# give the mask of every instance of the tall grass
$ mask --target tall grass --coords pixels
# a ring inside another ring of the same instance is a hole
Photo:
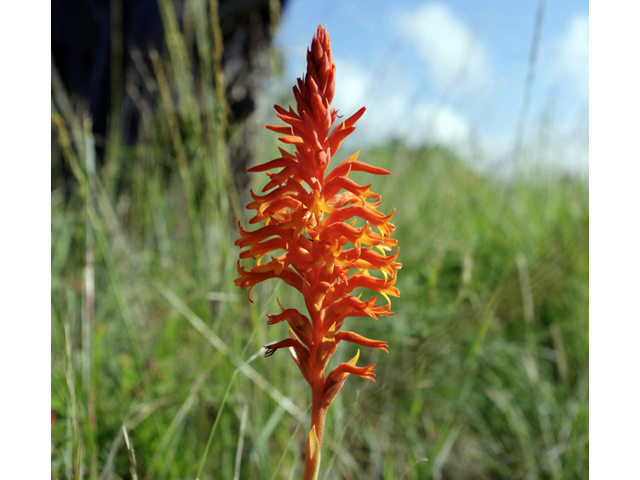
[[[57,176],[52,187],[52,408],[60,413],[52,434],[52,477],[170,479],[214,479],[297,478],[301,476],[310,398],[293,362],[276,362],[258,355],[262,346],[282,336],[266,329],[266,312],[276,311],[278,297],[294,307],[299,300],[273,282],[255,289],[251,306],[232,282],[236,276],[235,219],[238,214],[225,151],[225,107],[213,80],[221,75],[211,54],[215,17],[194,15],[199,74],[194,76],[184,36],[176,29],[169,1],[162,10],[168,34],[168,55],[152,55],[152,68],[143,78],[158,97],[156,105],[141,103],[142,123],[139,142],[131,147],[121,143],[115,126],[106,139],[105,168],[96,169],[90,121],[72,108],[63,90],[56,85],[52,101],[52,168],[66,161],[73,171],[75,186],[67,197]],[[361,152],[368,162],[395,172],[373,186],[394,207],[403,270],[397,284],[403,296],[393,304],[397,315],[357,326],[365,336],[388,339],[390,354],[369,353],[369,362],[377,364],[377,385],[348,384],[328,415],[322,469],[326,479],[584,478],[588,473],[588,193],[586,183],[549,174],[505,182],[477,175],[454,156],[438,148],[409,149],[393,144]],[[275,157],[275,135],[263,133],[256,154],[260,162]],[[335,364],[354,355],[347,347]]]

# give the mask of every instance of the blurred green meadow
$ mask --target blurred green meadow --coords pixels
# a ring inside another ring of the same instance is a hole
[[[52,408],[57,414],[52,433],[52,479],[296,479],[302,474],[310,398],[307,384],[285,350],[264,359],[261,346],[288,336],[284,325],[268,326],[266,314],[280,311],[276,300],[291,307],[301,303],[293,291],[273,280],[254,289],[250,304],[245,292],[235,287],[239,215],[246,227],[245,192],[234,191],[226,144],[234,142],[233,126],[226,126],[224,101],[213,86],[218,67],[203,52],[196,76],[188,64],[184,37],[168,24],[168,56],[158,55],[146,79],[158,102],[139,106],[142,118],[138,143],[123,145],[116,115],[106,139],[93,139],[90,122],[58,86],[52,89]],[[382,198],[381,212],[393,210],[402,266],[396,282],[402,297],[393,300],[394,317],[347,319],[345,327],[368,337],[388,341],[390,354],[363,350],[360,364],[376,363],[376,384],[351,377],[329,411],[322,458],[321,479],[583,479],[588,477],[588,182],[546,170],[505,179],[479,174],[452,153],[438,147],[409,148],[395,141],[381,147],[363,148],[358,159],[393,171],[393,176],[368,178]],[[264,131],[256,138],[255,159],[259,164],[277,156],[276,134]],[[356,347],[342,343],[332,364],[353,357]],[[97,167],[95,143],[105,142],[104,167]],[[60,166],[65,162],[73,174],[72,188],[66,188]],[[256,192],[267,182],[265,175],[251,175]],[[344,145],[332,165],[355,153]],[[213,48],[201,34],[198,52]],[[275,115],[250,121],[277,123]]]

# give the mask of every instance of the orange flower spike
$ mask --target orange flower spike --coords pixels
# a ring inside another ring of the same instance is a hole
[[[266,346],[266,356],[271,356],[279,349],[288,349],[312,390],[312,416],[306,454],[304,480],[317,479],[326,411],[350,374],[374,381],[374,365],[357,367],[358,353],[351,361],[341,364],[327,375],[325,370],[339,343],[343,341],[387,352],[388,346],[384,341],[369,339],[350,331],[340,331],[347,317],[378,317],[391,315],[389,296],[399,297],[399,290],[395,286],[397,270],[402,266],[397,261],[397,241],[391,237],[395,229],[390,216],[378,211],[381,197],[370,190],[371,185],[360,185],[348,177],[352,171],[376,175],[390,175],[389,171],[359,161],[357,152],[327,173],[328,164],[338,151],[345,138],[355,130],[355,124],[365,111],[364,107],[344,121],[337,122],[338,112],[331,106],[335,92],[336,71],[326,30],[319,26],[307,54],[307,72],[293,88],[297,108],[275,106],[277,117],[287,125],[266,127],[281,135],[280,142],[293,146],[293,153],[280,148],[280,157],[261,165],[250,168],[248,172],[265,172],[270,180],[259,195],[251,191],[252,202],[246,208],[256,211],[249,223],[263,225],[252,232],[239,228],[241,237],[236,243],[242,250],[240,259],[255,258],[255,266],[247,270],[238,265],[239,277],[235,284],[250,291],[256,284],[277,277],[301,292],[309,315],[305,315],[294,309],[281,307],[281,313],[267,316],[269,326],[285,322],[289,325],[289,338]],[[351,293],[358,288],[369,289],[379,293],[387,303],[377,304],[377,296],[365,301]],[[384,278],[370,275],[377,270]]]

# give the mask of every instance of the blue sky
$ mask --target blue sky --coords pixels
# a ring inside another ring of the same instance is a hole
[[[337,67],[337,89],[334,107],[347,115],[364,105],[368,108],[356,135],[358,143],[382,141],[393,136],[402,136],[410,144],[441,143],[467,155],[472,144],[479,148],[490,163],[508,159],[513,149],[523,98],[538,2],[520,0],[470,1],[460,0],[441,2],[406,0],[399,1],[361,0],[292,0],[288,3],[275,41],[285,55],[286,81],[291,83],[305,71],[305,53],[317,24],[327,25]],[[586,171],[588,163],[588,0],[560,1],[547,0],[529,109],[525,121],[524,147],[532,159],[563,168]]]

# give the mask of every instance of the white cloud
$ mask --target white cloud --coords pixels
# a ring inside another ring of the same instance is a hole
[[[358,123],[358,142],[381,143],[393,137],[403,139],[410,145],[415,146],[426,143],[439,144],[459,152],[468,144],[471,132],[470,124],[464,116],[452,108],[423,101],[416,101],[412,98],[410,85],[403,83],[383,84],[376,82],[372,72],[369,72],[352,62],[340,59],[335,62],[338,66],[336,97],[333,104],[346,119],[366,103],[367,110]]]
[[[406,128],[406,139],[409,144],[418,145],[426,140],[445,146],[455,151],[460,152],[460,148],[468,146],[470,140],[471,130],[468,120],[458,112],[451,108],[446,106],[441,106],[425,103],[421,103],[414,106],[415,109],[414,114]]]
[[[345,141],[346,151],[386,142],[392,138],[399,138],[412,147],[428,144],[444,146],[457,154],[475,169],[500,174],[507,174],[528,169],[547,168],[582,173],[588,172],[588,136],[584,128],[577,129],[575,122],[571,122],[563,127],[554,122],[553,128],[547,129],[544,140],[540,135],[541,125],[535,122],[526,129],[531,132],[523,142],[522,149],[524,159],[518,166],[514,162],[514,141],[511,133],[493,134],[484,130],[481,125],[473,125],[465,115],[451,106],[438,104],[415,96],[413,92],[419,90],[418,86],[412,85],[412,79],[402,76],[388,77],[386,81],[377,73],[355,62],[339,58],[336,62],[337,68],[337,89],[333,105],[345,119],[366,105],[366,112],[356,125],[359,129]]]
[[[438,86],[460,94],[472,94],[488,86],[493,76],[488,55],[480,40],[446,5],[438,3],[428,3],[415,10],[399,16],[395,26],[399,36],[414,45],[425,62],[431,76]]]
[[[371,73],[365,71],[353,62],[343,59],[335,59],[336,67],[336,89],[335,98],[333,104],[342,114],[346,112],[354,112],[363,106],[361,103],[364,99],[372,78]]]
[[[588,177],[589,155],[588,126],[584,123],[580,125],[570,124],[561,125],[556,123],[546,125],[536,121],[529,124],[527,129],[530,133],[523,138],[517,153],[513,136],[509,134],[498,134],[484,133],[479,140],[478,147],[482,157],[486,160],[487,171],[503,176],[519,173],[547,171],[563,172]]]
[[[576,85],[583,96],[588,99],[589,81],[589,20],[587,16],[582,15],[574,18],[565,34],[560,38],[559,53],[559,66],[562,73],[570,77],[570,81]]]

